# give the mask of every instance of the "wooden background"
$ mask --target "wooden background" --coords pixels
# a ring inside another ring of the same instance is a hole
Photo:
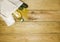
[[[29,9],[28,7],[29,11],[29,14],[28,12],[29,19],[23,22],[18,22],[20,21],[17,22],[13,25],[9,27],[7,27],[5,23],[1,17],[0,18],[0,42],[60,42],[60,0],[22,0],[25,2],[29,5]]]

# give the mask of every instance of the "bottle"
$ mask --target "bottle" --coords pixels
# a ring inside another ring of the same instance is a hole
[[[27,14],[28,12],[27,7],[28,9],[28,5],[25,3],[24,3],[13,13],[17,18],[18,19],[21,21],[23,21],[28,18]]]

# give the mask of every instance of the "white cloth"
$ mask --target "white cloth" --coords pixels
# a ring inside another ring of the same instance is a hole
[[[24,3],[19,0],[0,0],[0,15],[6,23],[8,26],[9,26],[15,23],[15,21],[12,15],[13,12],[17,10],[15,9],[19,9],[17,8],[19,7]]]
[[[8,26],[10,26],[15,23],[15,21],[12,15],[10,15],[7,17],[6,17],[2,15],[0,15],[3,19],[7,25]]]

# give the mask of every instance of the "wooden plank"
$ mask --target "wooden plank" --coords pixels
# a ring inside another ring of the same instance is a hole
[[[27,19],[25,18],[24,17],[25,21],[60,21],[60,11],[56,10],[29,10],[28,15],[27,13],[28,17]],[[0,16],[0,20],[4,20],[1,18]],[[16,20],[17,22],[18,20],[19,19]],[[20,21],[21,20],[19,20],[19,21]]]
[[[30,34],[32,35],[27,35],[15,34],[0,34],[0,42],[60,42],[60,34],[35,34],[37,35],[33,34],[35,35]]]
[[[1,33],[60,33],[60,22],[50,22],[42,21],[40,22],[18,22],[11,26],[12,27],[8,27],[5,25],[6,26],[1,25],[0,32]]]
[[[54,10],[29,10],[28,16],[29,20],[30,22],[30,20],[33,21],[60,21],[60,11]]]
[[[60,10],[60,0],[22,0],[29,5],[29,9],[33,9],[34,11],[34,9],[37,10],[35,9],[42,10]]]

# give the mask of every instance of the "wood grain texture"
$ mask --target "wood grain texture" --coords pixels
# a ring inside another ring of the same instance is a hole
[[[9,27],[8,28],[2,18],[0,18],[0,42],[60,42],[60,15],[59,11],[52,12],[50,11],[34,11],[36,10],[32,11],[33,10],[29,11],[29,18],[31,18],[31,19],[27,20],[28,21],[20,22],[18,21],[13,25]],[[32,19],[31,16],[32,17],[34,18]],[[40,18],[39,19],[39,17],[40,17]],[[36,18],[38,19],[35,19]]]
[[[10,27],[5,26],[7,25],[2,26],[4,25],[1,25],[0,30],[0,42],[60,42],[60,22],[26,22],[20,23],[22,22],[18,22],[16,23]]]
[[[2,18],[0,16],[0,42],[60,42],[60,0],[22,0],[27,3],[28,3],[29,7],[28,10],[29,8],[28,19],[28,20],[23,21],[25,22],[19,22],[19,20],[16,20],[16,23],[9,27],[7,26],[6,25]]]
[[[22,32],[27,33],[60,33],[60,22],[25,22],[21,23],[20,21],[20,23],[18,22],[16,23],[10,27],[8,27],[5,25],[0,25],[1,29],[0,27],[0,33],[24,33]]]
[[[28,21],[32,20],[33,21],[60,21],[60,11],[54,10],[56,11],[52,10],[29,10],[29,12],[28,16],[30,20]]]
[[[0,39],[0,42],[60,42],[60,34],[44,34],[32,35],[23,36],[19,34],[1,34],[0,37],[1,35]]]
[[[29,9],[34,9],[32,10],[36,9],[35,10],[37,9],[40,10],[60,10],[60,0],[22,0],[25,2],[29,5]]]

